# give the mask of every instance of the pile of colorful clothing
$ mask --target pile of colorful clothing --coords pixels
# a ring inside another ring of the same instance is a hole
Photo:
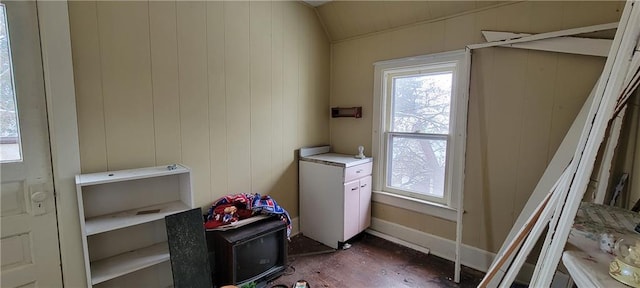
[[[209,210],[205,224],[205,229],[212,229],[260,214],[267,215],[277,215],[287,226],[287,238],[290,238],[291,228],[291,220],[287,211],[278,205],[274,199],[267,195],[240,193],[241,194],[228,195],[219,199],[214,202]]]

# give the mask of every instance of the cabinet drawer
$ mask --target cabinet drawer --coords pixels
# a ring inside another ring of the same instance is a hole
[[[372,172],[372,163],[370,162],[368,163],[367,163],[351,167],[345,169],[345,177],[344,181],[347,182],[366,176],[371,174]]]

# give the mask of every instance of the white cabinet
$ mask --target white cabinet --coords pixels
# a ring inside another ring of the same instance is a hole
[[[166,241],[165,216],[188,210],[194,206],[191,188],[190,169],[180,165],[174,165],[76,175],[77,193],[87,281],[89,286],[110,287],[166,287],[173,284],[169,262],[169,252]]]
[[[370,226],[370,218],[371,212],[370,208],[371,196],[371,174],[360,179],[349,182],[344,184],[344,201],[345,205],[344,216],[344,236],[342,241],[347,240],[352,237],[363,231]]]
[[[358,159],[353,156],[331,153],[303,156],[299,163],[300,191],[300,231],[306,236],[333,248],[337,248],[342,243],[369,227],[371,220],[371,182],[372,158]]]

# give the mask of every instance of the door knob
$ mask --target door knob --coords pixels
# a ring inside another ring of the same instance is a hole
[[[39,192],[34,192],[31,196],[31,200],[34,202],[43,202],[45,201],[47,197],[47,193],[46,192],[38,191]]]
[[[31,194],[32,206],[32,212],[34,216],[38,216],[41,215],[46,214],[45,201],[48,197],[48,193],[41,191],[36,191]]]

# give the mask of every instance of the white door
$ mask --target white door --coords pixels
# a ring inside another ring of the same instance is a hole
[[[1,17],[6,19],[0,25],[0,55],[0,145],[2,160],[0,164],[1,224],[1,287],[62,287],[60,260],[55,203],[53,192],[52,173],[42,67],[36,5],[35,1],[9,1],[1,3]],[[11,110],[13,94],[17,103],[17,113]]]

